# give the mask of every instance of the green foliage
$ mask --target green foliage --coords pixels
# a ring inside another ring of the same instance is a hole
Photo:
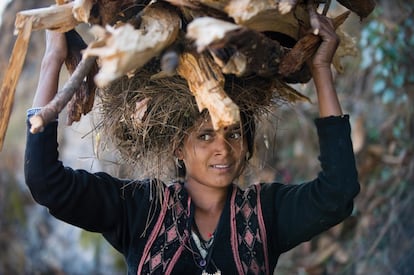
[[[359,45],[361,49],[362,56],[361,65],[362,69],[370,69],[375,77],[372,92],[377,95],[381,96],[384,104],[387,104],[391,102],[402,103],[407,100],[404,87],[407,83],[414,82],[414,74],[413,70],[414,54],[411,47],[414,46],[414,23],[412,11],[402,18],[400,22],[392,23],[384,19],[383,15],[384,11],[379,7],[375,13],[372,20],[363,28]]]

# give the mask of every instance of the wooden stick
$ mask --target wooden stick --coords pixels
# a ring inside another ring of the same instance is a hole
[[[80,87],[85,77],[89,72],[95,63],[97,57],[91,56],[90,57],[84,58],[79,64],[74,72],[70,78],[65,84],[64,86],[46,106],[42,108],[40,112],[30,118],[31,127],[30,132],[34,134],[43,131],[44,127],[50,122],[56,119],[58,115],[63,109],[71,99],[76,90]]]
[[[31,36],[32,26],[32,20],[27,20],[20,30],[12,52],[8,67],[4,78],[0,92],[0,152],[3,146],[4,140],[10,117],[11,111],[13,104],[16,87],[19,78],[22,70]]]
[[[31,20],[33,23],[32,29],[33,31],[45,29],[50,29],[55,30],[61,32],[66,32],[76,27],[80,22],[75,19],[72,12],[73,2],[69,2],[69,3],[61,5],[54,5],[49,7],[43,8],[34,9],[22,11],[16,14],[15,26],[16,32],[23,28],[27,20]]]

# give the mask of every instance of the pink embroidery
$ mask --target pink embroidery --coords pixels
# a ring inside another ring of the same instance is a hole
[[[156,253],[158,254],[156,255],[152,257],[151,257],[150,261],[150,265],[151,271],[158,267],[161,263],[162,258],[161,256],[161,252],[158,252],[160,253]]]
[[[236,196],[233,192],[231,204],[234,206],[231,209],[231,234],[233,257],[234,257],[239,274],[257,274],[264,273],[269,274],[268,255],[267,257],[266,233],[263,220],[260,202],[260,185],[253,185],[243,191],[238,189],[236,191]],[[242,256],[239,251],[244,251]]]
[[[148,240],[138,267],[137,274],[151,274],[155,273],[170,274],[185,247],[189,235],[187,231],[184,227],[188,218],[188,211],[184,208],[182,199],[183,197],[181,186],[178,182],[174,186],[167,187],[164,193],[164,200],[160,210],[159,217],[156,222],[153,230]],[[190,205],[190,201],[188,197],[187,205]]]
[[[253,211],[252,207],[249,203],[248,200],[243,206],[241,210],[241,211],[243,214],[246,220],[248,220],[250,217]]]
[[[138,267],[137,274],[140,275],[143,266],[145,261],[147,258],[152,245],[155,240],[157,236],[161,226],[163,225],[163,221],[165,214],[167,210],[167,206],[169,199],[169,190],[167,187],[165,190],[164,197],[164,201],[160,212],[161,212],[159,217],[153,230],[150,236],[144,249],[143,255],[140,262]]]
[[[167,241],[168,243],[176,239],[177,238],[177,234],[176,229],[173,224],[173,226],[168,229],[167,232]]]
[[[235,213],[236,207],[231,207],[230,211],[231,227],[231,244],[233,256],[238,272],[239,275],[244,274],[244,268],[241,262],[238,251],[238,244],[237,235],[236,220]],[[237,192],[237,188],[235,184],[233,187],[230,205],[235,205],[235,197]]]
[[[269,274],[267,243],[266,233],[260,201],[260,185],[254,185],[243,191],[233,184],[230,206],[230,224],[231,232],[230,241],[234,260],[237,270],[237,274],[257,274],[264,273]],[[159,216],[149,237],[139,264],[137,274],[146,273],[157,273],[170,274],[186,247],[189,237],[189,233],[184,225],[188,222],[191,200],[188,196],[186,206],[183,196],[187,196],[183,190],[181,184],[176,184],[167,188],[164,193],[164,199]],[[243,255],[239,254],[242,250]]]
[[[248,227],[247,229],[243,239],[249,247],[251,249],[253,249],[254,240],[254,236],[250,229]]]
[[[167,269],[165,274],[171,274],[172,270],[173,269],[175,265],[182,253],[185,248],[185,245],[182,244],[185,243],[188,241],[188,233],[186,230],[186,235],[183,241],[183,242],[177,251],[177,252],[172,259]]]
[[[259,184],[255,184],[256,190],[258,195],[257,198],[257,213],[260,231],[262,235],[262,241],[264,253],[265,262],[266,270],[266,274],[269,274],[269,262],[268,255],[267,240],[266,236],[267,236],[266,228],[264,223],[262,211],[261,206],[261,202],[260,195],[261,185]]]

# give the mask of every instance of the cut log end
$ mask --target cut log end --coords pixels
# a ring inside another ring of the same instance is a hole
[[[34,134],[38,133],[43,132],[44,128],[44,121],[42,117],[43,116],[38,115],[34,115],[29,119],[30,125],[31,123],[30,133]]]

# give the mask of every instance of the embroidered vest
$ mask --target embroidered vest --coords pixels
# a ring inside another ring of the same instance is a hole
[[[170,274],[183,251],[187,248],[190,235],[188,223],[190,220],[190,208],[191,200],[187,193],[179,182],[165,188],[163,204],[156,223],[149,237],[139,264],[137,274]],[[230,205],[230,211],[231,243],[233,257],[237,267],[237,274],[270,274],[267,249],[266,230],[264,224],[260,201],[260,184],[249,186],[246,190],[242,190],[235,185],[233,187]]]

